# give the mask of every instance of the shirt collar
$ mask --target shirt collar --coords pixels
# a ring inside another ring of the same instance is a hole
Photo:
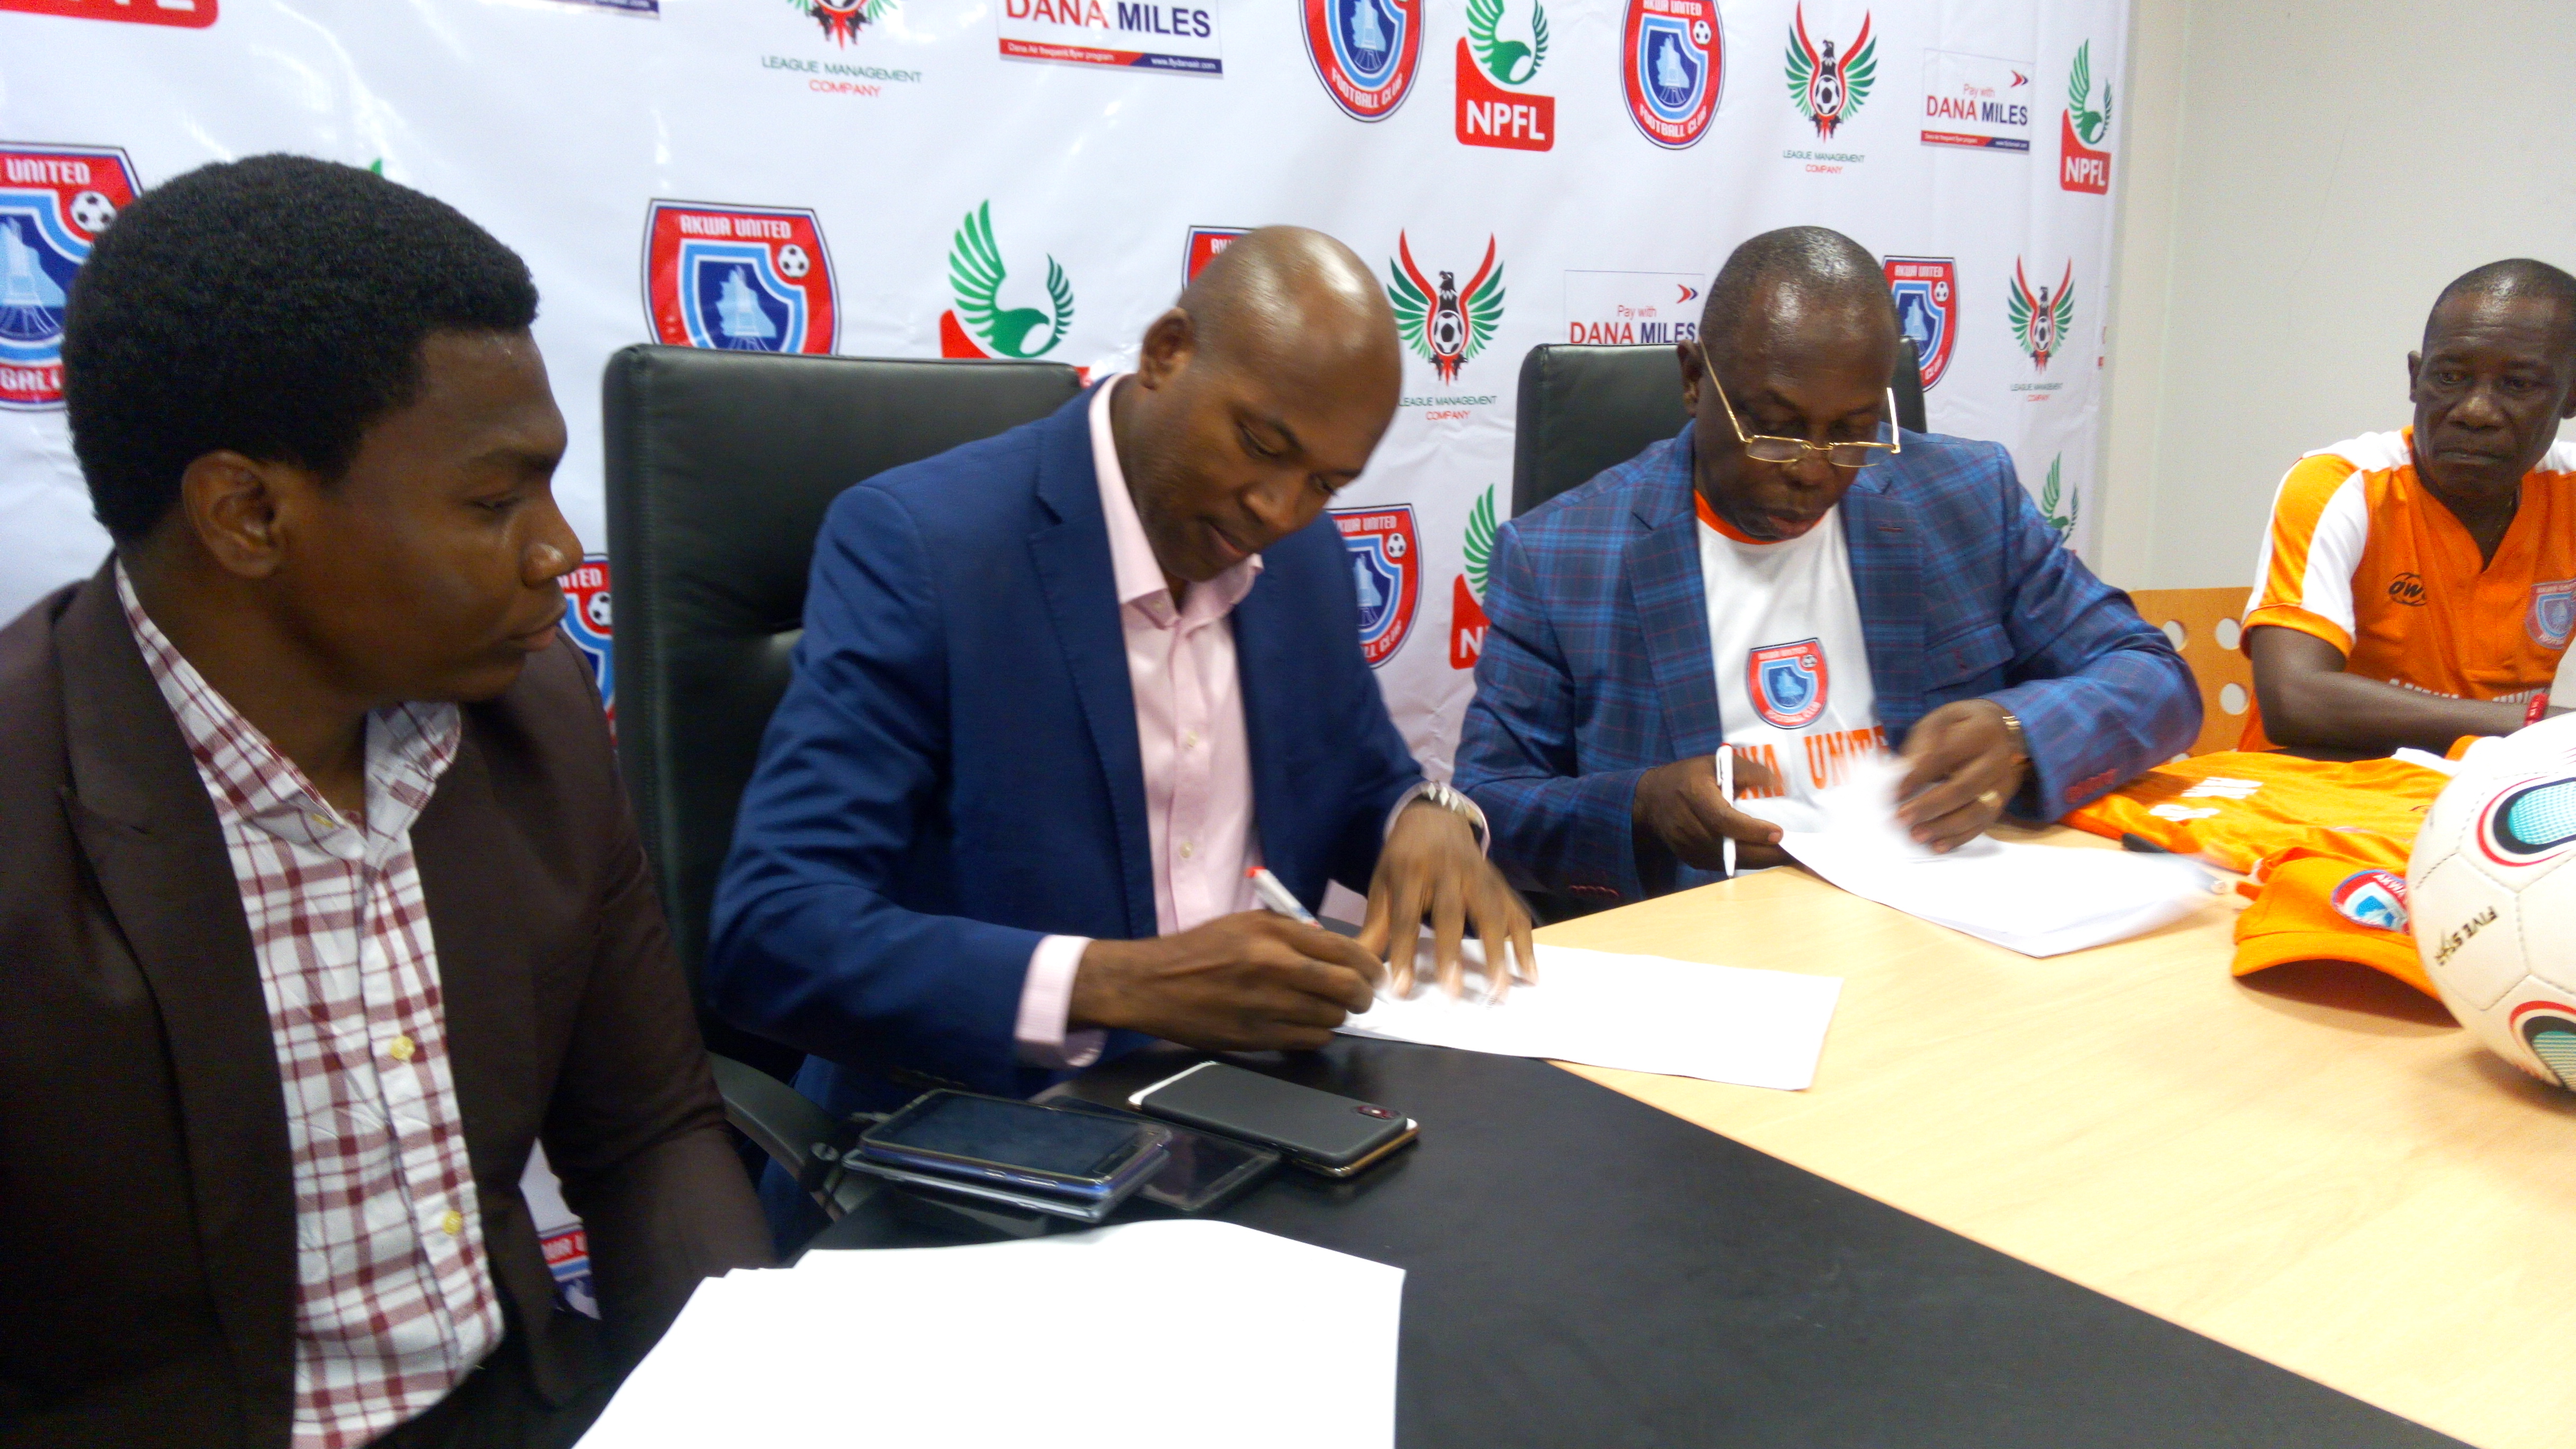
[[[119,600],[137,646],[211,792],[241,817],[283,837],[329,849],[346,826],[297,766],[200,674],[143,609],[120,559],[113,567]],[[383,840],[402,834],[424,806],[461,745],[461,712],[453,703],[405,703],[370,714],[365,739],[369,835]],[[355,836],[347,836],[338,845],[361,848]]]
[[[1171,615],[1170,586],[1145,534],[1118,459],[1110,412],[1111,394],[1127,377],[1117,374],[1096,387],[1088,412],[1090,439],[1112,559],[1117,598],[1121,605],[1142,604],[1151,612]],[[1214,613],[1222,614],[1241,601],[1264,566],[1257,553],[1189,591],[1191,601],[1207,596]]]

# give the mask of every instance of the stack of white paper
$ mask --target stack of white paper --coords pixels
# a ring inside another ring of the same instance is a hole
[[[1848,892],[2036,958],[2119,941],[2181,918],[2207,896],[2212,878],[2203,868],[2178,857],[1976,840],[1940,856],[1913,842],[1895,818],[1894,786],[1903,769],[1893,761],[1876,761],[1855,772],[1854,782],[1807,798],[1742,801],[1739,808],[1783,826],[1782,849],[1826,880]]]
[[[635,1371],[587,1436],[581,1449],[703,1449],[706,1445],[1173,1446],[1392,1445],[1402,1270],[1229,1224],[1177,1219],[1002,1244],[923,1249],[810,1253],[793,1269],[735,1273],[703,1284],[668,1334]]]
[[[1382,991],[1370,1010],[1343,1023],[1347,1034],[1789,1090],[1810,1086],[1842,979],[1539,945],[1539,982],[1514,986],[1498,1004],[1484,997],[1479,943],[1468,941],[1464,951],[1473,966],[1465,996],[1451,999],[1435,985],[1428,939],[1418,957],[1416,990],[1409,1000]]]

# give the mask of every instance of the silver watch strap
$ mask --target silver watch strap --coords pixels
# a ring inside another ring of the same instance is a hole
[[[1399,797],[1387,815],[1382,833],[1390,835],[1397,820],[1405,809],[1419,801],[1433,804],[1461,817],[1468,823],[1481,851],[1490,854],[1490,828],[1483,812],[1472,799],[1445,782],[1425,780],[1416,784]]]

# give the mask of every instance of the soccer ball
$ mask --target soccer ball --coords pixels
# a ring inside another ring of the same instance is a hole
[[[798,244],[790,242],[781,246],[776,254],[778,268],[786,276],[792,279],[804,277],[809,271],[811,264],[809,254]]]
[[[93,236],[104,231],[115,219],[118,209],[105,193],[95,190],[85,190],[73,196],[68,207],[68,214],[74,224]]]
[[[2427,812],[2406,877],[2413,929],[2424,968],[2453,1014],[2495,1053],[2545,1081],[2576,1090],[2576,715],[2533,727],[2477,749]]]

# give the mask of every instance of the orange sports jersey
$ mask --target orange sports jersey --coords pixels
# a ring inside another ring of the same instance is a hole
[[[2440,771],[2390,759],[2324,763],[2271,752],[2219,752],[2161,765],[2065,817],[2065,824],[2113,839],[2132,832],[2161,847],[2243,874],[2263,859],[2298,850],[2404,874],[2424,813],[2450,778]]]
[[[2365,435],[2304,456],[2280,483],[2243,625],[2288,627],[2323,638],[2345,653],[2347,671],[2429,694],[2518,703],[2548,688],[2576,629],[2576,445],[2555,444],[2523,482],[2520,508],[2489,564],[2459,520],[2423,486],[2413,465],[2410,430]],[[2257,708],[2250,711],[2240,748],[2268,747]]]

